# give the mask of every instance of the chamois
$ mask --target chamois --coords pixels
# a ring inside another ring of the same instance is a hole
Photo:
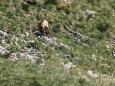
[[[41,35],[48,36],[49,34],[48,21],[46,20],[41,20],[38,24],[39,30],[41,34]]]

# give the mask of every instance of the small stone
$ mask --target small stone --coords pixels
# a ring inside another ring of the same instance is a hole
[[[115,57],[115,50],[112,51],[112,56]]]
[[[94,14],[97,12],[88,10],[82,13],[89,15]]]
[[[0,35],[6,36],[9,35],[5,32],[1,30],[0,31]]]
[[[61,63],[64,67],[64,68],[68,69],[76,67],[75,64],[74,66],[72,62],[67,62],[65,65],[62,61]]]
[[[87,74],[92,77],[97,78],[99,76],[96,74],[94,74],[92,70],[88,70]]]

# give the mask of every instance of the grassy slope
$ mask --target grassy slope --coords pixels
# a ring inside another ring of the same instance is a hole
[[[19,43],[21,46],[21,50],[25,47],[32,47],[36,49],[45,53],[45,55],[41,58],[45,59],[46,63],[43,67],[39,65],[39,60],[38,62],[33,64],[29,61],[23,60],[12,61],[9,59],[4,59],[0,58],[0,84],[3,86],[9,86],[18,85],[29,86],[27,85],[34,86],[38,86],[42,85],[51,86],[86,86],[114,86],[115,84],[115,66],[114,68],[115,62],[115,58],[111,56],[111,53],[114,48],[115,50],[115,45],[110,43],[111,36],[115,34],[115,24],[114,26],[115,20],[115,1],[113,0],[74,0],[74,3],[68,5],[66,4],[58,4],[58,3],[55,5],[50,2],[45,3],[45,0],[37,0],[38,2],[38,7],[35,5],[31,5],[25,4],[20,0],[19,1],[15,0],[11,0],[6,2],[6,0],[0,0],[0,28],[5,31],[9,33],[9,36],[6,38],[2,38],[0,39],[5,39],[9,43],[14,34],[15,35],[21,40],[20,34],[25,34],[26,31],[30,33],[29,37],[25,37],[25,41],[34,40],[33,44],[30,43],[26,44],[20,41]],[[72,49],[67,49],[64,47],[57,46],[53,44],[47,44],[50,46],[45,47],[41,44],[46,41],[43,39],[36,39],[36,37],[33,33],[32,30],[37,28],[37,24],[39,20],[43,19],[43,18],[47,19],[49,22],[52,36],[57,38],[57,42],[61,43],[61,42],[69,46]],[[84,35],[89,37],[91,39],[86,41],[81,42],[78,40],[74,40],[73,36],[69,35],[69,33],[64,30],[63,27],[64,24],[76,31],[78,31]],[[69,70],[64,69],[62,65],[59,63],[64,62],[64,63],[72,61],[76,66],[77,67]],[[90,10],[98,12],[90,18],[92,19],[87,20],[85,14],[82,12],[87,10]],[[4,44],[0,43],[0,45],[1,45],[14,52],[18,52],[19,50],[17,46],[8,46]],[[97,78],[93,78],[87,75],[87,70],[92,70],[100,76]],[[61,53],[68,54],[72,57],[71,58],[67,58]],[[89,79],[89,81],[85,80],[82,76],[87,76]],[[94,55],[97,60],[91,59]],[[112,47],[108,48],[105,46],[108,45]],[[53,51],[51,48],[52,46],[54,49]],[[55,0],[51,0],[54,1],[55,3]]]

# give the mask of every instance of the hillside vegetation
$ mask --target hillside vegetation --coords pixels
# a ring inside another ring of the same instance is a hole
[[[68,2],[63,3],[58,0],[29,0],[32,1],[37,1],[33,4],[29,3],[23,0],[0,0],[0,86],[115,86],[115,0],[70,0],[73,2],[67,3]],[[38,36],[39,31],[38,30],[38,22],[43,19],[47,19],[49,23],[50,37]],[[79,34],[83,37],[81,37],[74,35],[64,28],[65,25],[72,31]]]

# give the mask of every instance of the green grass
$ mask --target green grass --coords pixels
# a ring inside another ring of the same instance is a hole
[[[56,86],[80,86],[98,86],[96,85],[114,86],[115,82],[109,81],[113,79],[112,78],[108,78],[107,80],[107,76],[104,78],[100,77],[96,79],[90,77],[86,75],[86,73],[83,68],[83,70],[79,70],[76,68],[72,68],[74,69],[68,70],[63,68],[61,64],[60,66],[58,61],[57,63],[53,61],[51,61],[51,60],[47,62],[45,66],[41,66],[38,64],[33,64],[29,61],[23,60],[14,61],[8,60],[1,60],[0,66],[1,65],[0,69],[1,77],[0,75],[1,81],[0,79],[1,86],[12,86],[16,85],[18,86],[22,85],[27,86]],[[85,79],[81,77],[85,75],[91,80],[89,81],[85,80]],[[77,73],[80,72],[81,74]]]
[[[59,3],[58,0],[52,0],[52,3],[48,0],[37,0],[37,5],[30,5],[25,3],[21,0],[11,0],[7,2],[6,0],[0,0],[0,29],[10,34],[6,37],[0,36],[0,40],[4,40],[8,43],[4,44],[0,41],[0,46],[4,47],[8,50],[14,53],[19,52],[26,47],[35,49],[43,53],[37,55],[37,60],[34,64],[30,60],[26,60],[19,57],[19,60],[14,60],[9,56],[0,54],[0,85],[3,86],[21,86],[19,85],[26,86],[115,86],[115,57],[112,56],[112,52],[115,48],[115,44],[111,44],[111,38],[115,33],[115,1],[113,0],[75,0],[70,4]],[[49,23],[50,32],[51,36],[58,38],[53,43],[49,43],[45,38],[37,38],[33,32],[33,31],[38,29],[37,23],[42,19],[47,19]],[[75,31],[77,31],[89,38],[82,40],[76,39],[62,27],[66,24],[70,28]],[[63,67],[62,62],[66,63],[71,62],[76,66],[75,68],[67,69]],[[89,18],[89,20],[83,12],[87,10],[95,11],[96,13]],[[95,78],[88,75],[87,72],[88,70],[92,70],[100,77]],[[18,47],[15,43],[16,39],[12,39],[14,35],[19,39],[18,42],[21,48]],[[21,33],[22,34],[26,35],[25,31],[29,33],[29,36],[21,37]],[[42,59],[46,60],[45,61],[45,65],[39,65],[42,63]],[[60,45],[60,43],[66,44],[69,48]],[[32,40],[35,42],[27,42]],[[23,39],[24,40],[28,43],[24,43]],[[85,75],[88,79],[84,78]],[[6,56],[9,59],[5,59]]]

